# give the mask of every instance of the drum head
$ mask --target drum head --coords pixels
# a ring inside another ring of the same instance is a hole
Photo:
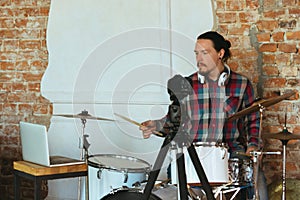
[[[142,172],[149,171],[150,169],[150,164],[143,160],[136,158],[122,155],[106,154],[100,154],[98,155],[93,155],[88,158],[88,164],[91,166],[99,168],[103,168],[120,171],[133,172]]]
[[[143,200],[143,193],[135,191],[136,190],[121,190],[115,193],[111,194],[110,194],[102,198],[101,200],[134,200]],[[163,200],[156,196],[152,194],[151,194],[149,198],[149,200]]]

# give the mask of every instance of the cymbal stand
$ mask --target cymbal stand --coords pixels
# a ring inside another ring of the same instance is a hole
[[[285,200],[286,198],[286,147],[289,140],[286,140],[282,139],[281,141],[282,143],[283,151],[282,164],[283,162],[282,171],[282,200]],[[283,130],[283,133],[289,134],[288,129],[287,131],[286,125]]]
[[[256,158],[258,157],[256,156],[255,155],[253,160],[254,164],[254,178],[255,194],[255,199],[258,200],[260,199],[258,189],[258,173],[260,164],[260,160]],[[258,148],[260,149],[262,147],[261,140],[262,137],[261,136],[262,129],[261,128],[262,126],[263,112],[265,109],[265,107],[260,104],[257,105],[259,106],[260,118],[259,132],[258,139]]]
[[[81,150],[81,154],[80,156],[83,161],[87,164],[88,164],[88,149],[90,145],[87,140],[88,135],[85,134],[85,129],[87,120],[85,119],[87,118],[80,118],[82,123],[82,135],[79,139],[79,147]],[[89,189],[88,176],[86,176],[85,179],[85,200],[89,200]],[[80,176],[78,186],[79,190],[77,191],[80,191],[81,185],[81,180],[82,176],[81,178]],[[86,112],[87,114],[87,111],[82,111],[82,113]]]

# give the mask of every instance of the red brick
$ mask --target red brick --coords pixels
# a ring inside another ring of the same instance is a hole
[[[0,17],[12,17],[14,12],[11,8],[7,7],[0,7]]]
[[[299,7],[300,3],[298,0],[298,7],[292,7],[288,9],[289,14],[291,15],[295,15],[299,17],[300,13],[300,8]]]
[[[279,42],[284,41],[284,32],[276,32],[272,34],[272,38],[274,42]]]
[[[293,32],[286,32],[286,38],[289,40],[300,40],[300,31],[297,31]]]
[[[218,0],[216,0],[216,11],[223,10],[225,10],[225,5],[224,1]]]
[[[285,53],[280,53],[282,54],[277,54],[275,57],[275,63],[283,65],[285,65],[285,66],[290,64],[291,62],[290,55]]]
[[[283,10],[268,10],[270,11],[265,11],[263,14],[265,18],[269,18],[274,19],[285,15],[285,11]]]
[[[225,4],[226,6],[226,10],[229,11],[229,10],[232,11],[232,10],[237,11],[244,10],[246,6],[245,2],[244,1],[234,0],[227,0]]]
[[[2,61],[4,62],[0,62],[0,69],[5,71],[8,70],[6,71],[10,70],[14,70],[15,68],[15,63],[7,61]],[[0,74],[0,78],[1,80],[1,76]]]
[[[47,104],[35,104],[33,107],[34,114],[51,114],[47,111],[49,111],[49,105]]]
[[[4,43],[3,47],[4,46],[3,50],[7,52],[13,52],[19,49],[19,41],[15,39],[6,39],[2,42]]]
[[[255,9],[258,8],[259,4],[259,1],[257,0],[246,0],[246,7],[251,9]]]
[[[297,51],[297,46],[294,44],[293,44],[282,43],[278,45],[278,47],[279,51],[287,53],[296,53]]]
[[[277,76],[279,73],[279,71],[277,67],[269,66],[264,66],[263,69],[263,73],[268,76]]]
[[[19,43],[20,49],[21,50],[30,50],[39,49],[41,48],[41,44],[40,40],[20,40],[20,45]]]
[[[300,81],[297,79],[288,79],[287,82],[287,86],[292,87],[300,86]]]
[[[266,81],[264,85],[264,87],[269,88],[284,88],[286,81],[286,79],[284,78],[270,78],[267,80]]]
[[[296,64],[300,64],[300,54],[295,54],[297,55],[293,55],[293,63]]]
[[[271,37],[270,33],[259,33],[256,35],[258,42],[269,42]]]
[[[234,12],[223,12],[221,13],[217,13],[217,18],[218,16],[219,23],[235,23],[237,19],[237,14]]]
[[[39,16],[43,16],[47,17],[49,14],[49,6],[45,7],[40,7],[39,10]]]
[[[277,50],[277,44],[271,43],[264,43],[266,44],[262,44],[259,48],[259,51],[262,52],[276,52]]]
[[[277,7],[277,1],[271,0],[264,0],[263,2],[263,6],[262,4],[263,8],[268,9],[273,9]]]
[[[12,83],[11,87],[12,91],[26,91],[27,87],[26,83],[22,82],[23,83]]]
[[[228,34],[233,35],[244,35],[245,33],[249,33],[250,25],[248,24],[243,24],[240,26],[231,26],[228,30]]]
[[[34,92],[40,92],[40,83],[28,83],[28,90]]]
[[[21,18],[27,17],[38,16],[39,12],[39,9],[36,7],[23,7],[15,11],[15,16]]]
[[[264,54],[263,57],[263,63],[266,64],[275,64],[275,55],[271,54]]]
[[[44,74],[39,73],[33,74],[35,73],[29,72],[27,73],[23,73],[23,80],[27,82],[35,81],[39,82],[41,79],[43,75]]]
[[[296,28],[297,24],[297,21],[295,19],[291,19],[289,20],[285,20],[279,21],[279,27],[281,28],[285,28],[289,29],[292,28]]]
[[[282,0],[282,6],[284,7],[288,6],[289,8],[291,5],[295,5],[297,1],[298,0]]]
[[[19,107],[19,113],[21,114],[32,113],[33,111],[33,107],[32,103],[30,104],[27,103],[27,104],[22,103],[18,105]]]
[[[272,31],[278,28],[278,21],[276,20],[261,20],[257,22],[257,26],[260,32],[261,31]]]
[[[14,19],[12,18],[2,18],[0,21],[0,28],[3,29],[10,29],[14,28]]]

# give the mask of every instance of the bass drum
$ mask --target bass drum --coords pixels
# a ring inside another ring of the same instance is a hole
[[[142,200],[143,198],[143,188],[147,185],[144,185],[140,187],[142,188],[121,188],[113,191],[109,194],[102,198],[101,200],[121,200],[125,199],[136,200]],[[152,193],[149,198],[149,200],[177,200],[178,194],[178,190],[176,186],[174,185],[166,185],[162,186],[153,188]],[[192,200],[190,199],[192,198],[188,197],[189,200]]]
[[[113,192],[107,195],[100,200],[126,200],[124,199],[133,200],[142,200],[143,198],[143,193],[135,189],[122,189],[115,192]],[[163,200],[158,197],[152,194],[151,194],[149,198],[149,200]]]

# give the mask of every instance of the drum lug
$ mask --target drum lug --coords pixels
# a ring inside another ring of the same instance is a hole
[[[128,179],[128,172],[125,171],[124,174],[124,182],[122,183],[127,183]]]
[[[97,172],[97,178],[100,179],[101,179],[102,169],[99,169]]]

